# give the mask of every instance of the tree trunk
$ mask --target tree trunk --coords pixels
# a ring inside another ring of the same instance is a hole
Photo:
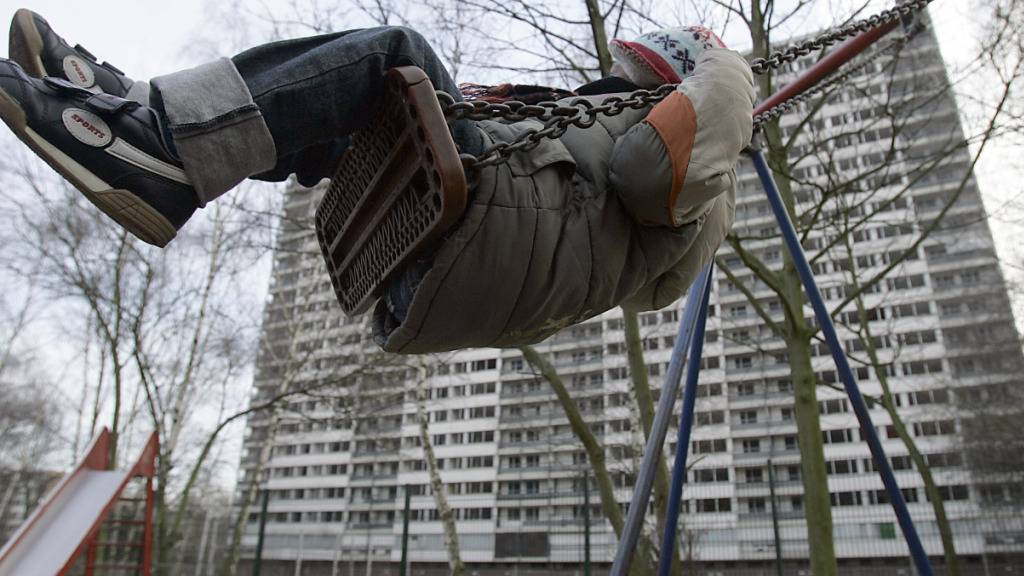
[[[794,392],[794,409],[800,455],[801,477],[804,490],[804,511],[812,573],[816,576],[835,576],[838,572],[834,548],[830,499],[816,391],[816,379],[811,366],[811,352],[809,340],[805,337],[797,337],[786,340]]]
[[[610,72],[613,62],[608,45],[609,44],[605,27],[605,22],[604,17],[600,10],[598,0],[585,0],[588,12],[588,19],[590,23],[594,46],[602,76],[607,76]]]
[[[943,499],[930,469],[923,455],[917,447],[897,411],[887,385],[883,383],[883,393],[885,397],[883,404],[890,416],[896,433],[907,448],[910,456],[922,479],[927,496],[932,505],[944,552],[946,576],[960,576],[959,560],[955,548],[955,543],[950,523],[945,511]]]
[[[169,513],[166,496],[166,481],[157,481],[154,493],[155,517],[154,522],[156,534],[154,572],[158,576],[162,576],[167,573],[167,569],[170,564],[170,553],[175,543],[176,539],[170,532],[167,519]],[[168,479],[170,471],[165,459],[165,454],[161,453],[157,466],[157,478]]]
[[[801,282],[790,254],[787,249],[784,253],[784,265],[777,278],[782,288],[779,293],[785,312],[786,327],[782,335],[786,341],[794,393],[794,409],[801,460],[801,474],[804,491],[804,511],[808,539],[811,573],[817,576],[836,576],[838,568],[834,549],[831,508],[816,391],[817,382],[811,365],[811,337],[813,332],[804,318],[804,299]],[[788,152],[783,143],[778,120],[764,124],[763,130],[767,144],[767,160],[776,176],[780,195],[791,218],[795,217],[795,202],[788,175]],[[761,0],[752,0],[749,23],[754,57],[765,57],[769,51],[768,25]],[[772,74],[755,76],[760,95],[772,94]]]
[[[943,548],[946,566],[946,575],[951,576],[960,576],[960,567],[952,531],[939,490],[928,464],[906,427],[898,411],[887,379],[888,377],[878,356],[862,298],[858,297],[856,302],[860,323],[864,330],[863,342],[870,361],[882,388],[882,399],[881,403],[889,415],[895,431],[908,450],[910,456],[924,484],[926,494],[932,505]]]
[[[428,415],[425,409],[426,393],[426,387],[421,384],[417,393],[417,412],[420,436],[425,459],[428,465],[430,480],[435,502],[445,531],[445,541],[448,554],[451,576],[463,576],[465,571],[461,556],[454,512],[447,501],[446,493],[430,438]]]
[[[123,232],[120,236],[113,283],[114,287],[111,306],[115,313],[113,329],[108,332],[108,343],[110,348],[112,367],[112,375],[114,380],[112,416],[110,435],[109,460],[108,469],[113,470],[117,469],[118,446],[120,439],[120,423],[123,386],[123,373],[124,365],[120,360],[121,330],[125,312],[122,302],[122,282],[129,243],[127,232]],[[95,311],[99,315],[100,309]]]
[[[816,389],[817,380],[812,367],[811,337],[814,332],[803,316],[804,304],[802,285],[790,254],[785,251],[783,268],[779,276],[783,289],[781,296],[784,302],[787,352],[794,394],[794,414],[797,427],[797,438],[801,459],[801,478],[804,489],[804,511],[812,575],[817,576],[836,576],[838,568],[834,545],[831,505]],[[779,183],[780,191],[785,189],[787,193],[783,197],[792,218],[793,199],[788,179],[782,178]],[[779,137],[778,124],[773,124],[768,131],[770,139]],[[775,155],[785,161],[785,152],[776,147]]]
[[[602,510],[608,519],[617,537],[621,537],[624,524],[622,513],[615,496],[613,483],[608,472],[605,454],[602,447],[580,413],[578,406],[569,394],[560,376],[552,365],[532,347],[523,345],[520,349],[528,363],[544,377],[554,391],[574,433],[583,445],[597,485],[601,502]],[[633,563],[629,574],[636,576],[654,573],[652,549],[648,538],[641,538],[637,555],[643,561]]]
[[[605,455],[602,448],[581,415],[578,407],[566,389],[564,383],[552,365],[532,347],[523,345],[520,349],[525,359],[534,369],[538,370],[553,389],[566,415],[573,432],[582,443],[593,471],[601,500],[603,510],[617,536],[621,536],[624,521],[614,493],[614,486],[607,469]]]

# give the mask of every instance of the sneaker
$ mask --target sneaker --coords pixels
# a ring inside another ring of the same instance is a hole
[[[19,9],[12,20],[9,39],[9,56],[31,76],[40,77],[50,76],[64,79],[94,93],[103,92],[125,98],[134,81],[108,62],[99,63],[96,57],[80,45],[71,46],[51,28],[47,21],[37,14],[27,9]]]
[[[108,94],[95,94],[64,79],[48,77],[42,79],[32,78],[15,62],[0,58],[0,117],[22,141],[101,210],[144,242],[162,247],[170,241],[199,205],[199,200],[171,146],[166,140],[159,115],[151,108]]]

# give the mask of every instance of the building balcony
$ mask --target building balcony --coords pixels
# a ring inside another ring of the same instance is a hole
[[[576,346],[595,345],[599,344],[603,342],[603,331],[595,334],[588,333],[582,334],[576,333],[575,335],[572,328],[558,332],[543,342],[544,345],[572,344]],[[577,328],[586,325],[581,325],[573,328]]]
[[[768,459],[772,459],[774,464],[794,463],[799,462],[800,457],[800,453],[798,449],[776,449],[773,451],[749,452],[733,452],[733,458],[737,463],[742,462],[746,465],[754,462],[763,461],[766,463]]]
[[[572,464],[557,464],[530,466],[510,467],[502,466],[498,468],[498,475],[512,475],[541,474],[555,472],[570,472],[579,473],[582,465]]]
[[[792,404],[793,398],[793,391],[779,392],[775,392],[767,392],[739,395],[741,394],[729,394],[727,397],[731,408],[741,408],[748,404],[760,406],[769,405],[774,406]]]
[[[364,498],[359,497],[353,499],[350,503],[352,508],[362,505],[370,506],[372,505],[384,503],[393,503],[397,501],[397,496],[376,496],[378,497]]]
[[[770,509],[763,511],[755,511],[739,512],[738,517],[740,521],[756,521],[772,522],[772,515]],[[784,511],[777,511],[777,517],[781,520],[795,520],[805,518],[803,510],[786,510]]]
[[[734,489],[735,495],[739,497],[762,496],[770,496],[770,484],[766,478],[763,482],[738,482],[734,484]],[[777,493],[783,492],[787,495],[794,494],[793,490],[802,491],[803,486],[801,481],[797,480],[775,481],[775,489]]]
[[[977,260],[996,265],[996,262],[992,248],[979,248],[979,249],[949,252],[942,254],[935,254],[927,255],[926,258],[929,264],[937,264],[940,266],[929,266],[930,271],[942,270],[946,269],[946,264],[952,264],[948,269],[956,269],[961,268],[964,262]]]
[[[503,424],[519,424],[531,421],[539,420],[547,422],[552,420],[565,419],[565,415],[563,412],[547,411],[539,413],[510,415],[503,411],[501,416],[498,421]]]
[[[398,474],[397,472],[384,472],[386,473],[365,474],[353,475],[350,477],[353,482],[376,481],[383,480],[396,479]]]
[[[578,370],[590,368],[599,368],[603,366],[604,358],[600,356],[596,357],[590,357],[578,359],[570,359],[557,361],[552,363],[553,367],[558,370]]]
[[[365,523],[355,522],[348,523],[348,527],[352,529],[366,530],[371,529],[386,529],[389,531],[393,529],[394,522],[369,522]]]
[[[554,392],[547,383],[543,383],[541,387],[535,390],[528,390],[513,392],[508,388],[503,386],[500,398],[504,404],[510,400],[526,399],[533,400],[544,397],[550,396],[554,396]],[[536,375],[530,374],[529,377],[533,378]]]
[[[730,425],[730,429],[734,432],[741,433],[736,436],[749,437],[748,434],[752,432],[768,432],[777,433],[796,432],[796,423],[792,420],[787,421],[774,419],[747,423],[734,422]],[[759,434],[755,434],[751,436],[759,436]]]
[[[393,448],[389,448],[373,450],[358,450],[352,452],[353,460],[357,458],[370,458],[372,459],[383,456],[396,456],[400,451],[401,447],[395,447]]]
[[[726,363],[725,370],[726,374],[733,376],[740,376],[756,374],[760,375],[762,374],[766,375],[770,374],[774,376],[787,374],[790,370],[790,365],[787,363],[779,363],[775,364],[754,364],[750,366],[742,367],[731,366]]]

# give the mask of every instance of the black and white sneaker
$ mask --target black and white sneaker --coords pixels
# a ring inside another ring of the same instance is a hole
[[[46,20],[39,15],[27,9],[19,9],[12,20],[9,41],[9,57],[20,65],[30,75],[38,78],[49,76],[66,79],[76,85],[95,93],[103,92],[125,98],[134,82],[121,71],[107,62],[99,63],[96,57],[80,45],[70,46],[62,37],[55,33]]]
[[[157,246],[165,246],[199,206],[198,196],[165,138],[157,112],[136,102],[103,93],[96,94],[62,79],[49,77],[42,79],[31,78],[17,63],[0,58],[0,116],[22,141],[104,212],[141,240]]]

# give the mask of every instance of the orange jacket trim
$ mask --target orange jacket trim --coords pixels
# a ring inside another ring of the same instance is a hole
[[[672,186],[667,205],[669,220],[675,226],[679,225],[675,220],[673,209],[684,184],[697,130],[696,114],[691,101],[684,93],[676,91],[654,107],[644,120],[654,128],[665,145],[671,161],[673,175]]]

